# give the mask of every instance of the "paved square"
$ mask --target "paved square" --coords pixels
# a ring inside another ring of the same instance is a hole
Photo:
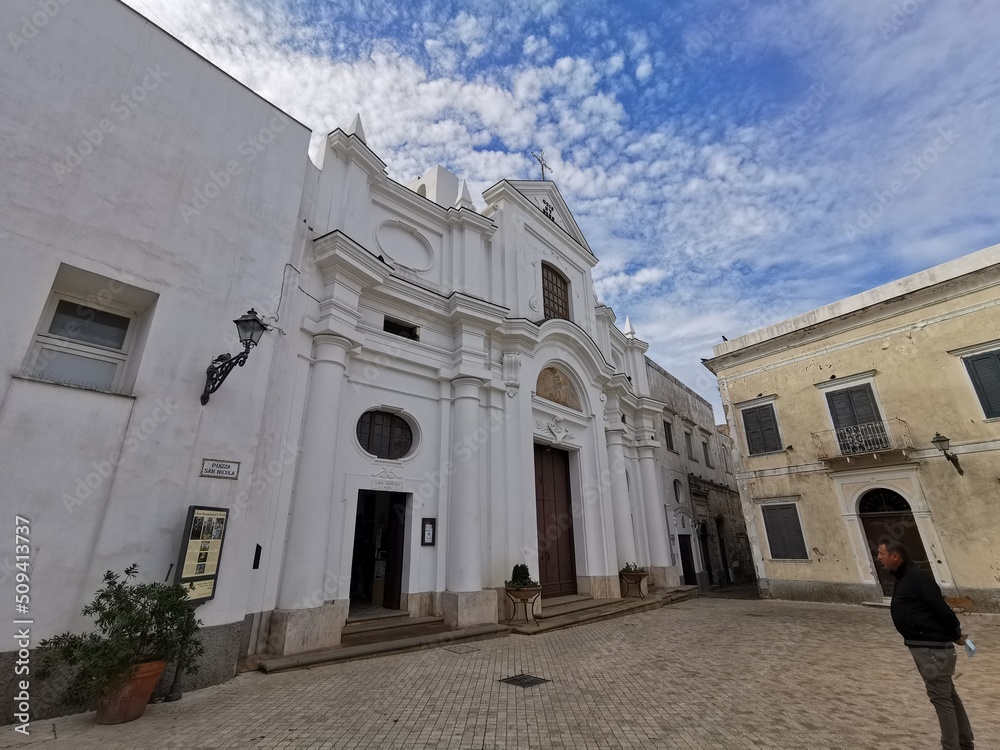
[[[654,611],[538,636],[515,636],[472,644],[476,650],[444,648],[273,675],[245,674],[227,684],[186,694],[180,703],[151,705],[143,719],[115,727],[96,726],[91,714],[34,723],[28,744],[6,726],[0,748],[29,745],[43,749],[266,748],[758,748],[797,750],[936,750],[939,746],[936,719],[908,653],[892,627],[887,610],[839,605],[703,598]],[[961,654],[956,684],[971,716],[980,750],[1000,748],[1000,615],[966,615],[961,620],[980,650],[973,661]],[[498,681],[524,672],[552,681],[526,689]]]

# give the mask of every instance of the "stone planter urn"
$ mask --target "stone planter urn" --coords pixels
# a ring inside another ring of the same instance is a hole
[[[624,596],[627,597],[632,587],[636,588],[639,598],[645,598],[642,588],[643,581],[649,576],[649,571],[645,569],[633,569],[623,568],[619,573],[620,578],[625,584],[625,591]]]
[[[513,613],[507,624],[511,624],[517,615],[518,605],[522,605],[524,609],[524,620],[526,624],[537,623],[534,618],[533,608],[542,591],[541,584],[531,578],[528,567],[522,563],[513,567],[511,579],[505,582],[505,594],[513,605]]]

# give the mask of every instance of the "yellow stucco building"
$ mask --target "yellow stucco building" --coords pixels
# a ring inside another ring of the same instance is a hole
[[[715,373],[738,457],[738,485],[762,595],[776,598],[875,603],[890,595],[892,582],[873,559],[878,543],[892,538],[906,543],[915,562],[929,570],[947,595],[969,598],[975,611],[1000,611],[1000,244],[720,344],[705,365]]]

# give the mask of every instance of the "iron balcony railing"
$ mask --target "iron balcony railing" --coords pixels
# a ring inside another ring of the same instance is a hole
[[[885,420],[854,425],[812,434],[819,458],[823,459],[899,450],[913,448],[906,423],[899,419],[890,418]]]

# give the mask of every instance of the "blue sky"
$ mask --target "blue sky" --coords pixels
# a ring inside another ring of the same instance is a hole
[[[771,0],[602,2],[558,0],[467,2],[127,0],[130,5],[314,130],[317,137],[362,115],[368,144],[388,164],[390,176],[406,183],[439,162],[468,180],[478,206],[481,191],[500,179],[538,176],[530,151],[543,148],[555,181],[601,262],[594,271],[599,295],[650,344],[650,355],[715,404],[721,422],[714,378],[699,363],[724,336],[731,338],[1000,241],[1000,78],[995,49],[1000,32],[1000,6],[987,0]]]

